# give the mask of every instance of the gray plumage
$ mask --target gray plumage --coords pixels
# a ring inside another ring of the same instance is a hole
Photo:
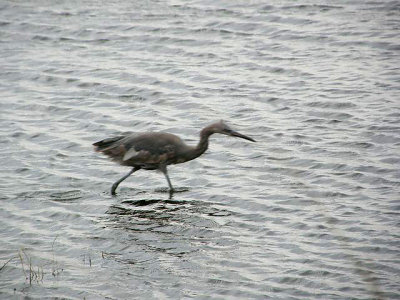
[[[100,152],[108,156],[114,161],[124,166],[128,166],[133,167],[129,173],[114,183],[111,189],[111,193],[115,196],[115,191],[119,184],[134,172],[141,169],[152,170],[158,169],[163,172],[166,178],[171,192],[173,192],[173,188],[167,172],[167,165],[181,163],[195,159],[207,150],[209,137],[214,133],[218,133],[238,137],[255,142],[252,138],[248,137],[230,129],[223,121],[212,124],[204,128],[200,133],[200,140],[196,147],[187,145],[177,136],[172,134],[159,132],[151,132],[140,134],[129,134],[105,139],[93,144],[95,147],[95,151]]]

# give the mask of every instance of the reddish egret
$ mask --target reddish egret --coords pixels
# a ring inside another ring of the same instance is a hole
[[[165,176],[172,194],[173,188],[167,172],[167,165],[182,163],[192,160],[198,157],[206,151],[208,147],[208,139],[212,134],[217,133],[242,138],[254,142],[256,141],[251,138],[232,130],[222,121],[210,125],[201,130],[199,143],[195,147],[186,145],[178,136],[168,133],[152,132],[140,134],[132,134],[119,136],[105,139],[93,144],[95,147],[95,151],[101,152],[108,156],[121,165],[133,167],[130,172],[121,178],[112,185],[111,194],[115,196],[115,191],[120,183],[127,178],[133,173],[141,169],[150,170],[160,170]]]

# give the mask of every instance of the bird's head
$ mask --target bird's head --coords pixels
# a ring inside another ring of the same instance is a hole
[[[233,130],[222,120],[220,120],[220,121],[209,126],[212,133],[217,133],[226,135],[236,137],[242,138],[253,142],[257,142],[255,140],[238,132]]]

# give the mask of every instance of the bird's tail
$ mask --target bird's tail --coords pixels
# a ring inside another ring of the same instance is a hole
[[[97,142],[92,145],[95,147],[95,151],[100,152],[102,152],[116,145],[114,144],[119,141],[125,137],[126,136],[117,136],[119,137],[114,137],[105,139]]]

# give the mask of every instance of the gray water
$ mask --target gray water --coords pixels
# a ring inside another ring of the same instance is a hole
[[[388,299],[400,299],[399,217],[400,167],[400,39],[400,5],[398,1],[128,1],[1,1],[0,6],[0,156],[1,166],[0,189],[0,299]],[[196,144],[200,128],[222,118],[235,129],[256,139],[256,143],[224,136],[212,136],[209,150],[196,160],[169,168],[171,180],[179,191],[170,200],[164,175],[153,171],[139,171],[122,183],[116,197],[109,196],[111,184],[129,171],[93,151],[91,143],[125,131],[165,131],[179,135],[189,144]]]

